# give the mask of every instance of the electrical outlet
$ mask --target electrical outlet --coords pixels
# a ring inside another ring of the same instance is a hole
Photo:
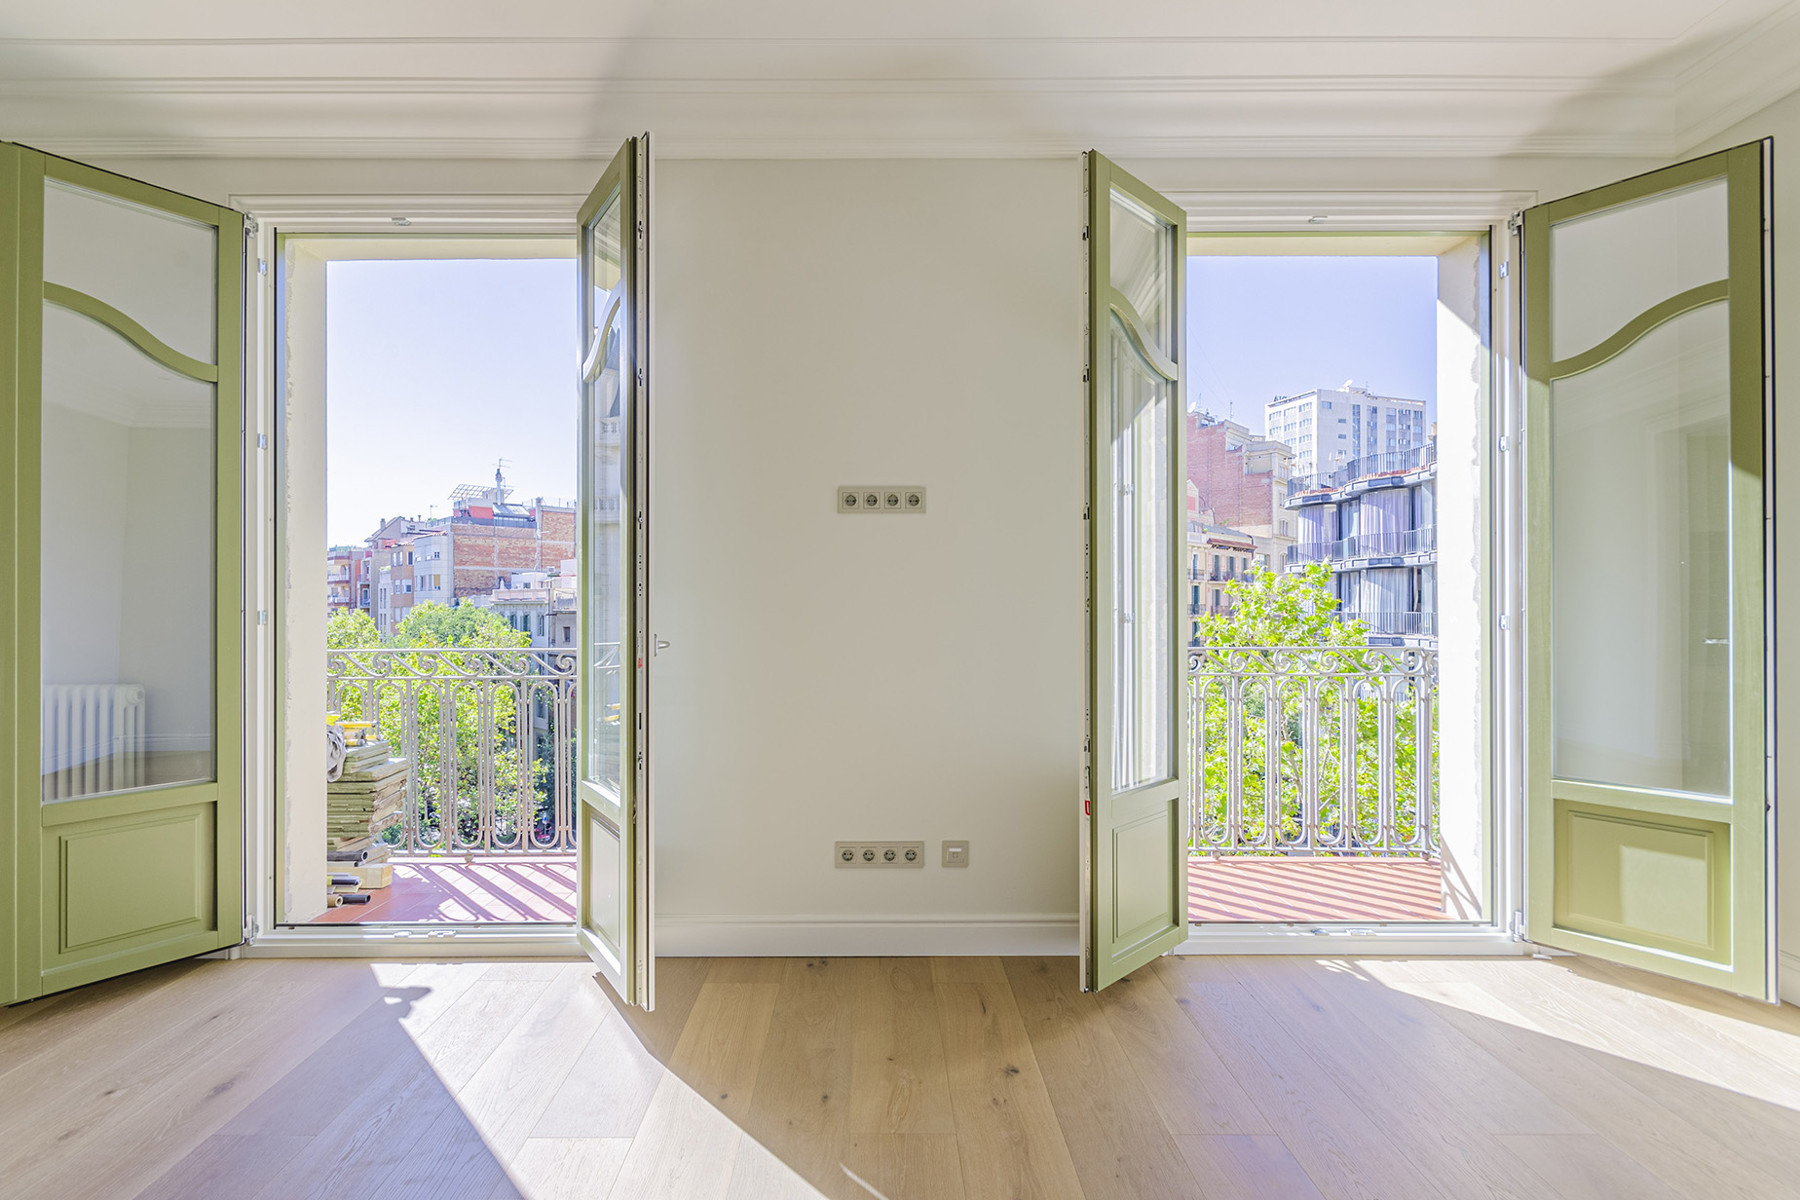
[[[923,868],[925,843],[921,841],[877,841],[873,842],[838,842],[834,844],[834,865],[840,868]]]
[[[967,867],[969,863],[969,842],[965,840],[947,840],[942,843],[942,866],[947,867]]]
[[[840,485],[837,489],[837,510],[840,514],[859,513],[892,513],[923,514],[926,510],[926,492],[922,486],[906,485]]]

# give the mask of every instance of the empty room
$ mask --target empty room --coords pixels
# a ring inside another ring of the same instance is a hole
[[[1800,190],[1784,166],[1800,130],[1800,0],[1520,0],[1502,5],[1259,3],[833,5],[803,1],[358,5],[79,0],[8,8],[0,22],[0,1164],[0,1197],[852,1200],[1767,1198],[1800,1194],[1799,821],[1780,819],[1799,716],[1777,699],[1800,629],[1779,597],[1800,520],[1778,362],[1800,355]]]

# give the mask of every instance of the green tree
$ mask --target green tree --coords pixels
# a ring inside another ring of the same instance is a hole
[[[380,735],[411,756],[414,812],[423,842],[445,840],[445,821],[452,821],[459,840],[467,842],[479,837],[484,784],[492,788],[495,832],[503,842],[521,837],[521,826],[553,821],[549,768],[526,738],[521,741],[520,706],[532,704],[530,637],[490,610],[464,604],[454,608],[428,602],[413,609],[388,639],[380,639],[373,621],[363,612],[333,614],[327,625],[327,644],[345,681],[335,699],[346,721],[373,720]],[[388,841],[398,841],[404,832],[397,826],[387,832]],[[512,682],[490,682],[493,676],[508,676]]]
[[[1230,611],[1199,617],[1199,642],[1217,646],[1365,646],[1368,627],[1361,621],[1344,622],[1335,617],[1340,603],[1330,589],[1331,573],[1327,565],[1316,562],[1290,574],[1258,569],[1225,585],[1223,591],[1231,603]]]
[[[1417,830],[1416,792],[1421,758],[1415,683],[1397,675],[1401,655],[1368,647],[1368,626],[1360,620],[1341,621],[1328,566],[1315,563],[1292,573],[1257,571],[1224,587],[1232,609],[1200,617],[1195,673],[1189,678],[1199,738],[1194,766],[1201,849],[1253,843],[1273,823],[1277,846],[1303,843],[1307,835],[1303,784],[1309,737],[1315,740],[1316,824],[1327,839],[1347,834],[1352,848],[1372,845],[1386,837],[1409,841]],[[1394,761],[1392,827],[1384,831],[1380,799],[1384,701],[1391,715],[1387,735]],[[1435,795],[1437,763],[1435,717],[1426,731],[1425,765]],[[1239,820],[1234,828],[1229,801],[1229,773],[1235,757],[1241,777]],[[1273,736],[1274,810],[1270,822],[1270,743]],[[1352,771],[1347,795],[1343,769],[1347,754]],[[1236,707],[1237,737],[1232,737],[1232,708]]]

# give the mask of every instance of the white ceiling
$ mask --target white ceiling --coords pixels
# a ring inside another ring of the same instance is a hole
[[[293,0],[281,5],[244,0],[6,0],[0,11],[0,136],[76,156],[596,158],[629,132],[655,130],[663,156],[996,155],[1063,153],[1094,145],[1125,157],[1368,155],[1673,155],[1800,87],[1800,0],[1358,0],[1144,0],[1115,7],[1088,0],[774,0]]]

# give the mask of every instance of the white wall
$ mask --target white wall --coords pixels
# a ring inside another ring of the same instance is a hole
[[[1686,158],[1766,137],[1775,138],[1775,325],[1776,387],[1774,426],[1775,477],[1775,584],[1778,598],[1775,621],[1777,697],[1788,675],[1800,681],[1800,607],[1792,599],[1800,594],[1800,482],[1783,483],[1783,469],[1800,463],[1800,92],[1796,92],[1680,157]],[[1778,703],[1775,752],[1777,757],[1778,877],[1791,882],[1780,888],[1777,906],[1782,998],[1800,1004],[1800,816],[1783,816],[1783,796],[1790,814],[1800,810],[1800,683],[1786,682],[1786,704]]]
[[[1080,735],[1083,638],[1080,505],[1083,471],[1079,164],[1073,156],[1055,160],[660,162],[656,214],[655,632],[673,644],[654,664],[659,949],[663,952],[836,952],[1072,949],[1076,886],[1074,784]],[[1293,197],[1348,196],[1372,212],[1382,196],[1425,191],[1453,206],[1513,193],[1548,200],[1656,165],[1639,159],[1160,160],[1125,164],[1153,186],[1192,197]],[[246,195],[393,195],[581,195],[601,163],[137,160],[102,164],[219,201]],[[974,851],[967,871],[840,871],[829,864],[834,839],[921,838],[969,838]],[[836,517],[832,489],[847,482],[922,483],[931,490],[926,518]]]
[[[1081,188],[1078,161],[661,163],[655,199],[653,631],[670,642],[651,675],[660,951],[667,953],[821,952],[1074,946],[1076,794],[1083,717],[1083,453]],[[845,483],[926,485],[927,516],[837,516],[834,489]],[[858,838],[926,839],[925,870],[837,870],[831,843]],[[938,840],[969,839],[971,866],[939,868]]]

